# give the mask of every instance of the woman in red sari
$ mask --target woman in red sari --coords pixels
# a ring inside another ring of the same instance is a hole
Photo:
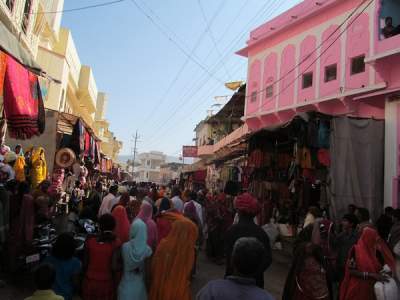
[[[83,281],[82,292],[83,300],[115,300],[116,292],[118,284],[118,280],[117,259],[121,243],[116,237],[113,232],[115,225],[115,221],[111,214],[105,214],[99,218],[100,230],[100,235],[88,238],[85,245],[85,254],[84,261],[85,277]]]
[[[360,237],[357,243],[352,249],[350,253],[345,272],[345,277],[341,285],[340,292],[340,300],[375,300],[374,284],[378,281],[385,281],[386,277],[380,273],[384,265],[388,265],[392,271],[395,269],[395,261],[392,254],[384,241],[380,238],[378,233],[374,228],[367,226],[362,229]]]
[[[114,233],[119,240],[123,243],[129,241],[129,237],[130,223],[127,214],[126,209],[121,205],[117,205],[112,212],[112,216],[114,217],[116,224],[114,231]]]

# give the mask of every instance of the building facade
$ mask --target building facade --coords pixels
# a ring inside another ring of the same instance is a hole
[[[137,176],[136,180],[140,182],[148,182],[161,183],[161,167],[166,161],[166,156],[161,152],[155,151],[151,151],[147,153],[142,153],[138,155],[138,159],[140,164],[138,167],[135,167],[135,172]]]
[[[286,123],[299,113],[315,111],[335,116],[344,115],[385,120],[385,186],[384,205],[399,207],[400,145],[400,68],[394,66],[400,65],[400,35],[384,37],[383,32],[386,17],[392,16],[395,26],[400,25],[400,3],[395,0],[345,0],[323,0],[319,1],[305,0],[283,14],[251,31],[247,46],[237,53],[248,58],[248,76],[244,120],[252,131]]]

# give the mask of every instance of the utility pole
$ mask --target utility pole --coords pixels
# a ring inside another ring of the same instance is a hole
[[[135,162],[136,158],[137,149],[138,135],[138,131],[136,130],[134,141],[133,156],[132,174],[132,179],[134,179]]]

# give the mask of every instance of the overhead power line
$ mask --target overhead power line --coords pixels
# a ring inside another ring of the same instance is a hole
[[[223,80],[222,80],[209,71],[208,68],[203,65],[196,59],[173,38],[161,25],[156,22],[154,18],[143,9],[136,1],[137,0],[131,0],[132,4],[147,18],[148,18],[151,23],[172,43],[187,57],[194,63],[211,77],[220,82],[221,83],[223,83]]]
[[[220,51],[218,47],[217,42],[213,33],[211,29],[211,25],[207,18],[205,11],[202,4],[201,5],[201,0],[199,0],[197,1],[201,12],[202,17],[206,25],[206,32],[208,32],[211,40],[216,51],[220,58],[222,57],[222,53]],[[223,67],[227,75],[227,76],[232,77],[227,68],[225,64],[226,63],[223,63]]]
[[[159,109],[161,105],[165,100],[168,95],[174,86],[178,81],[186,68],[190,60],[187,56],[186,59],[169,85],[167,89],[163,94],[163,95],[155,105],[142,124],[146,124],[154,114]],[[190,54],[195,56],[195,53],[198,48],[202,42],[207,32],[207,27],[200,36],[191,50]],[[221,11],[226,2],[226,0],[225,1],[221,3],[215,12],[210,20],[210,25],[212,24],[218,15]],[[147,6],[149,10],[153,11],[152,10]]]
[[[74,8],[61,10],[55,11],[34,12],[30,12],[24,14],[34,15],[41,14],[55,14],[73,12],[85,10],[102,7],[109,6],[126,1],[127,0],[114,0],[116,1],[111,1],[85,6]]]

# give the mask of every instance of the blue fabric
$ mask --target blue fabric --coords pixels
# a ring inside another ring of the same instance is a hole
[[[56,279],[53,288],[54,292],[58,295],[64,297],[65,300],[72,300],[74,290],[73,289],[73,284],[72,280],[73,276],[79,274],[81,271],[81,264],[80,260],[75,257],[68,260],[61,260],[51,256],[45,259],[45,263],[49,263],[55,268],[56,274]]]
[[[319,125],[318,134],[318,144],[319,148],[324,148],[329,149],[330,145],[330,133],[329,122],[321,120]]]
[[[268,293],[255,285],[255,281],[251,279],[230,276],[224,280],[220,279],[209,282],[197,295],[196,300],[212,300],[216,299],[223,300],[242,300],[246,299],[257,300],[274,300],[274,298]]]
[[[130,230],[130,241],[123,244],[122,248],[123,270],[123,275],[118,290],[118,299],[122,300],[141,299],[145,300],[148,298],[144,281],[145,261],[146,258],[151,256],[152,252],[151,248],[147,245],[147,226],[142,220],[136,219],[132,224]]]

